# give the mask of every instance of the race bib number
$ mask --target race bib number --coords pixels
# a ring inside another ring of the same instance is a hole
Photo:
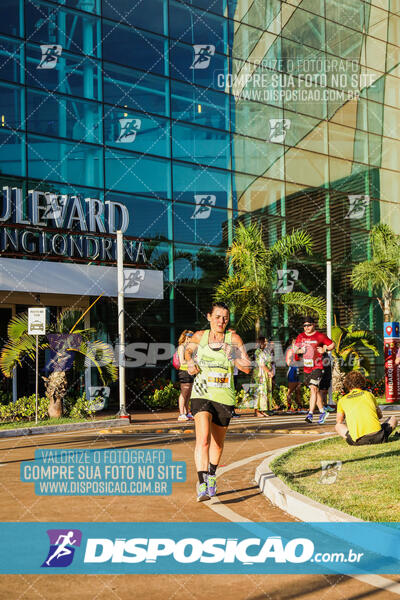
[[[314,366],[314,360],[311,358],[305,358],[304,361],[304,366],[309,368]]]
[[[217,388],[229,388],[231,385],[231,373],[209,372],[207,375],[207,386]]]

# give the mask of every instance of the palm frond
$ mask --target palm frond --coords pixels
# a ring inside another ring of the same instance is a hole
[[[28,313],[24,313],[13,316],[10,320],[7,327],[7,335],[10,340],[18,340],[22,335],[27,334],[28,330]]]
[[[281,303],[287,306],[292,313],[297,314],[302,314],[309,313],[317,316],[319,325],[321,327],[325,326],[326,322],[326,301],[321,297],[317,297],[301,292],[291,292],[286,294],[282,294],[280,299]]]
[[[303,230],[293,230],[291,234],[286,235],[276,242],[268,251],[270,258],[272,264],[279,264],[304,252],[309,255],[312,253],[313,242],[310,234]]]
[[[22,361],[24,358],[35,359],[36,340],[34,336],[23,334],[17,339],[9,339],[3,347],[0,358],[0,366],[1,370],[6,377],[12,377],[14,366],[22,366]],[[47,348],[48,346],[47,342],[42,342],[37,346],[41,349]]]
[[[69,350],[74,351],[83,355],[88,363],[92,363],[97,369],[104,386],[109,381],[115,381],[118,377],[118,368],[115,364],[114,359],[115,359],[114,354],[110,346],[104,342],[97,340],[88,343],[83,341],[79,347],[80,348],[70,348]]]

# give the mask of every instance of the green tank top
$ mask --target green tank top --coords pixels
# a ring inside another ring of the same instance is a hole
[[[223,350],[214,350],[209,347],[209,335],[210,331],[206,330],[203,334],[197,349],[196,362],[201,371],[195,377],[191,394],[191,398],[202,398],[228,405],[235,405],[235,396],[233,374],[234,367],[233,362],[229,361]],[[224,342],[228,344],[232,343],[232,334],[229,332],[225,335]]]

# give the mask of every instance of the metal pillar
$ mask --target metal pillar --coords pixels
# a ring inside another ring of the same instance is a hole
[[[118,316],[119,356],[118,364],[119,368],[119,396],[120,406],[118,414],[120,417],[125,418],[129,417],[129,416],[126,410],[126,402],[125,371],[125,339],[124,316],[124,285],[123,262],[123,236],[122,231],[118,230],[117,233],[117,260],[118,294]]]

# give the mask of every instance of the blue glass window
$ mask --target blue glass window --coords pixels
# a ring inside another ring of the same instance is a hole
[[[23,43],[11,40],[0,35],[0,78],[15,82],[23,82],[24,73],[23,64]]]
[[[103,29],[103,56],[105,60],[140,69],[161,74],[166,73],[167,62],[166,61],[166,40],[158,36],[138,30],[129,29],[113,23],[104,22]]]
[[[55,180],[63,183],[92,186],[102,185],[102,149],[81,143],[64,142],[48,138],[30,135],[28,139],[28,168],[30,177],[47,181]]]
[[[168,80],[158,76],[140,71],[136,71],[120,66],[105,63],[103,67],[104,81],[104,102],[124,107],[162,115],[167,115],[168,105]]]
[[[23,0],[2,0],[0,4],[0,31],[7,34],[21,37],[23,32],[22,33],[23,4]]]
[[[184,164],[173,162],[173,186],[174,184],[173,196],[175,200],[184,201],[192,204],[196,204],[196,200],[195,195],[202,195],[207,196],[206,202],[213,205],[215,197],[215,206],[227,207],[227,200],[230,190],[230,173],[205,167]]]
[[[99,104],[58,95],[28,90],[27,101],[27,127],[29,131],[46,135],[56,136],[100,144],[102,143],[101,108]]]
[[[148,30],[157,33],[167,35],[166,28],[166,23],[164,23],[164,13],[166,0],[140,0],[136,2],[132,2],[132,0],[118,0],[118,2],[113,2],[109,0],[103,0],[103,5],[102,12],[103,16],[114,20],[124,25],[130,25]]]
[[[94,17],[85,16],[61,6],[57,6],[38,0],[26,0],[26,34],[29,40],[38,42],[42,44],[54,44],[61,45],[64,50],[76,53],[100,57],[101,47],[101,27],[100,20]]]
[[[229,97],[227,94],[217,93],[207,89],[185,84],[179,82],[171,81],[171,113],[173,118],[186,121],[191,121],[197,124],[203,125],[220,129],[229,129],[229,110],[228,105]]]
[[[3,175],[15,175],[22,176],[26,175],[24,165],[25,164],[24,157],[25,148],[24,138],[24,134],[15,134],[8,131],[0,131],[0,151],[1,173]]]
[[[172,0],[170,3],[170,36],[180,41],[190,44],[212,44],[217,52],[224,54],[228,52],[227,33],[227,19],[219,17]]]
[[[164,156],[169,156],[170,152],[169,137],[169,121],[143,113],[138,113],[122,109],[113,109],[106,107],[104,118],[105,141],[108,146],[114,146],[122,150],[128,150]]]
[[[154,197],[163,198],[171,196],[170,187],[170,164],[168,160],[142,156],[131,153],[118,151],[115,149],[107,149],[105,157],[105,165],[106,187],[109,191],[113,190],[137,194],[147,194]]]
[[[204,10],[219,14],[224,14],[226,5],[226,0],[194,0],[193,4],[200,8],[203,8]],[[228,3],[232,3],[237,4],[237,0],[228,0]],[[193,3],[189,0],[190,4]]]
[[[101,0],[58,0],[59,3],[64,4],[72,8],[75,8],[87,12],[94,14],[100,14],[100,10]]]
[[[230,167],[230,138],[229,133],[174,122],[172,132],[172,149],[174,158],[202,164],[206,164],[226,169]]]
[[[168,231],[168,221],[173,222],[170,215],[172,212],[172,202],[142,197],[129,194],[123,194],[107,193],[106,200],[116,201],[125,205],[129,211],[129,225],[125,235],[137,237],[152,239],[156,237],[172,238],[172,226]]]
[[[228,220],[232,220],[233,216],[231,211],[224,210],[217,208],[199,196],[198,201],[194,206],[177,202],[174,203],[174,237],[176,242],[183,242],[217,246],[223,243],[227,245]]]
[[[0,86],[0,128],[6,127],[14,129],[20,129],[22,120],[21,109],[21,101],[23,89],[18,87],[13,86],[2,83]]]
[[[39,68],[42,62],[43,53],[39,45],[27,45],[26,77],[28,85],[36,88],[74,95],[84,97],[90,99],[101,99],[101,71],[100,64],[92,58],[75,57],[66,52],[62,51],[61,55],[55,55],[58,60],[54,60],[51,68]]]
[[[170,61],[171,77],[185,81],[191,84],[198,84],[215,89],[219,90],[217,80],[217,73],[221,73],[227,72],[228,58],[220,54],[215,53],[213,45],[208,43],[204,44],[200,43],[193,46],[170,41]]]

